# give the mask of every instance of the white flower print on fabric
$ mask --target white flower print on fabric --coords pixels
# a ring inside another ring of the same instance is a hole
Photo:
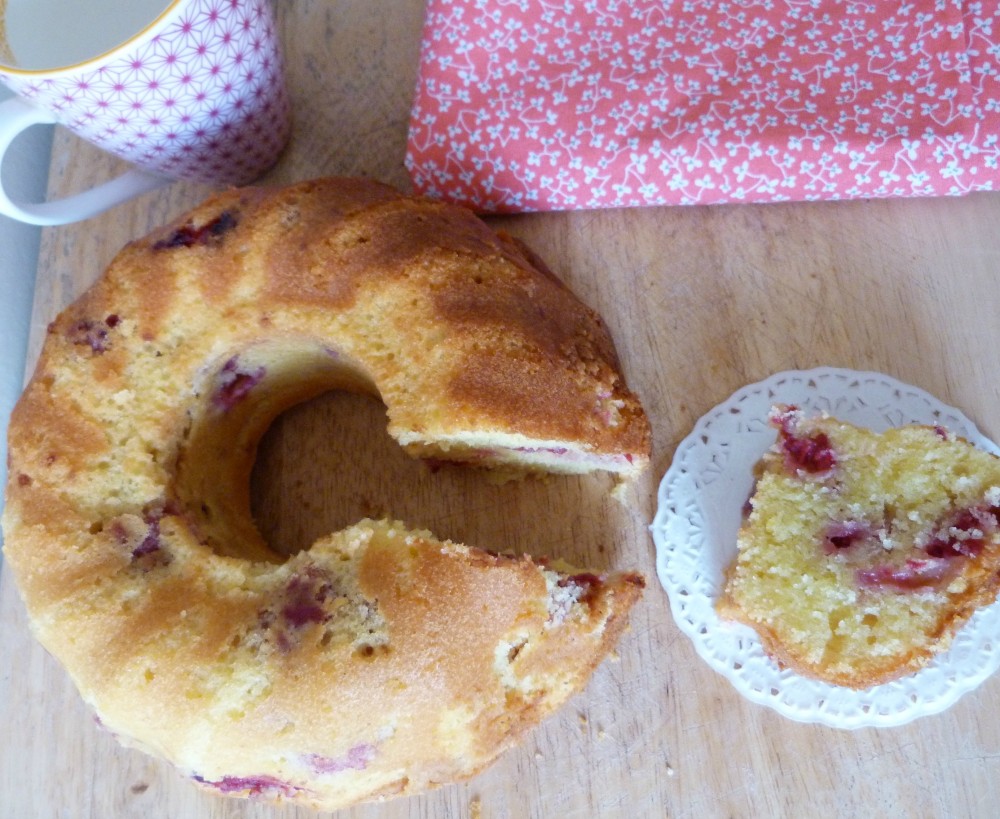
[[[465,204],[485,213],[629,206],[960,194],[999,187],[1000,89],[1000,0],[918,0],[890,3],[877,0],[560,0],[429,0],[419,78],[411,119],[406,164],[420,193]]]

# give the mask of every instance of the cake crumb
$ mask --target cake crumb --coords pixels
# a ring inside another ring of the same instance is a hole
[[[470,819],[481,819],[482,815],[482,804],[479,797],[475,797],[470,802]]]
[[[629,501],[628,494],[629,486],[628,482],[624,480],[617,480],[610,493],[611,498],[618,503],[624,506],[629,506]]]

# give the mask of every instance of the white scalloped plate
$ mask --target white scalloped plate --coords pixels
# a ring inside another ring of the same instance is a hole
[[[985,450],[1000,454],[998,447],[979,433],[971,419],[921,390],[882,374],[822,367],[814,370],[783,372],[743,388],[702,417],[678,448],[658,490],[658,508],[651,530],[657,548],[657,573],[669,597],[674,618],[709,666],[728,678],[741,694],[794,720],[845,728],[898,726],[922,716],[943,711],[990,676],[1000,665],[1000,603],[978,611],[955,637],[951,646],[919,672],[892,682],[859,691],[808,679],[781,668],[766,655],[755,632],[746,626],[720,621],[713,607],[723,585],[724,568],[734,559],[742,508],[752,489],[752,467],[773,442],[776,434],[766,421],[772,403],[792,403],[808,411],[822,411],[855,424],[878,430],[909,423],[940,424]]]

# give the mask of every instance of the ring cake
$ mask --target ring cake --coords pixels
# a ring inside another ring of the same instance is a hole
[[[611,471],[627,479],[648,463],[649,428],[641,407],[622,381],[610,337],[600,321],[524,248],[459,208],[405,197],[385,186],[361,180],[327,179],[275,190],[245,189],[220,194],[171,225],[127,246],[95,284],[51,324],[36,372],[13,413],[9,429],[10,469],[4,518],[5,552],[38,639],[62,662],[102,724],[125,742],[163,757],[213,792],[293,800],[328,810],[390,794],[414,792],[477,773],[584,684],[621,631],[644,582],[636,573],[600,575],[549,563],[473,550],[391,522],[365,520],[287,559],[264,541],[251,520],[248,483],[258,440],[274,418],[291,405],[331,388],[378,394],[387,407],[390,434],[414,455],[522,473]]]
[[[757,630],[767,654],[797,673],[849,688],[867,688],[918,670],[949,644],[956,630],[980,607],[995,601],[1000,583],[1000,460],[940,427],[907,426],[876,433],[826,416],[808,417],[794,407],[775,407],[770,418],[778,430],[778,440],[757,466],[757,479],[718,609],[722,617],[740,621]]]

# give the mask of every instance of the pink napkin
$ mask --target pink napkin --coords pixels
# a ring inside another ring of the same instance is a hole
[[[419,192],[464,204],[484,213],[651,205],[945,195],[1000,188],[1000,0],[585,0],[429,0],[417,92],[412,110],[406,164]]]

